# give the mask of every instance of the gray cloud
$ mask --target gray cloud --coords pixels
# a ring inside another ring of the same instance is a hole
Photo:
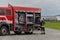
[[[46,16],[47,15],[58,15],[59,14],[60,16],[60,0],[4,0],[6,1],[3,0],[1,2],[0,0],[0,5],[4,5],[2,4],[6,5],[8,3],[13,4],[11,5],[21,6],[34,7],[42,8],[42,15]]]
[[[8,0],[0,0],[0,6],[7,6],[8,4]]]

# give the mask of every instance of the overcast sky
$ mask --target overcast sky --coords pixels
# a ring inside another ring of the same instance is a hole
[[[20,6],[33,7],[41,8],[42,10],[42,15],[45,16],[49,16],[60,15],[60,0],[0,0],[0,6],[7,6],[8,4],[9,3],[13,5]]]

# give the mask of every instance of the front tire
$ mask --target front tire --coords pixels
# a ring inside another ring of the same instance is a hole
[[[5,27],[7,26],[2,26],[0,29],[0,35],[7,35],[9,33],[7,28]]]

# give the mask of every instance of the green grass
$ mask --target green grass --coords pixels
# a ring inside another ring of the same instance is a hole
[[[44,26],[48,28],[51,28],[60,30],[60,21],[47,21],[45,25]]]

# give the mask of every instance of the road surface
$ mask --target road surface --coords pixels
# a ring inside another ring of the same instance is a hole
[[[11,34],[12,35],[0,36],[0,40],[60,40],[60,30],[57,30],[46,28],[46,34],[45,35],[41,35],[40,32],[41,31],[34,31],[34,34],[30,35],[29,34],[27,35],[25,34],[15,35],[12,31]]]

